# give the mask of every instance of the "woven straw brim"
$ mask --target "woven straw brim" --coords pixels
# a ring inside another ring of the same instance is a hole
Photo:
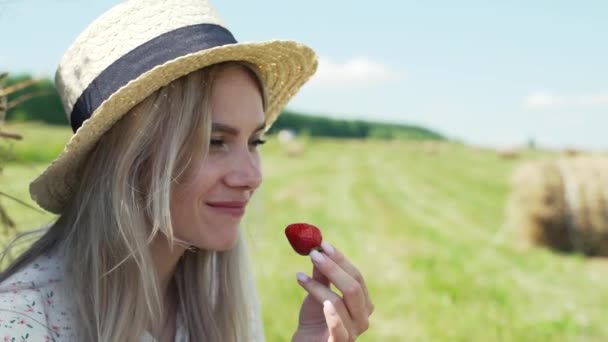
[[[72,196],[80,178],[77,173],[82,162],[101,136],[111,128],[113,124],[132,108],[160,88],[185,75],[210,65],[228,61],[243,61],[256,66],[267,95],[266,120],[266,130],[270,127],[287,103],[314,73],[317,67],[316,54],[307,46],[291,41],[276,40],[259,43],[241,43],[221,46],[182,56],[150,70],[121,88],[100,105],[90,118],[86,120],[66,145],[62,153],[30,185],[31,198],[44,209],[57,214],[61,213],[67,202]]]

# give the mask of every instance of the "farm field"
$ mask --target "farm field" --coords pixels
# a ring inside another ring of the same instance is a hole
[[[608,341],[608,327],[604,320],[608,306],[608,261],[556,254],[542,249],[521,249],[519,234],[506,224],[506,204],[510,191],[509,178],[514,167],[523,160],[549,157],[549,152],[526,151],[517,159],[500,158],[495,151],[457,144],[408,141],[304,139],[302,154],[290,157],[273,137],[262,149],[265,181],[248,212],[243,228],[248,237],[263,311],[267,341],[287,341],[295,328],[299,305],[305,294],[295,281],[296,271],[310,272],[310,262],[292,251],[283,234],[283,227],[297,220],[318,224],[323,230],[325,239],[349,256],[365,276],[376,307],[369,330],[359,341]],[[15,160],[6,164],[0,176],[0,190],[33,205],[27,191],[28,184],[59,152],[70,135],[69,129],[32,124],[11,124],[6,129],[23,133],[24,141],[14,143]],[[16,230],[4,230],[0,242],[6,243],[15,232],[39,226],[53,219],[51,215],[32,210],[2,197],[2,203],[16,223]]]

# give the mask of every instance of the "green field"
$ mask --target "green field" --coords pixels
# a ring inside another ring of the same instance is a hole
[[[451,143],[428,144],[404,141],[306,140],[304,154],[291,158],[273,138],[263,147],[265,182],[248,213],[244,226],[252,244],[252,252],[263,309],[266,334],[269,341],[287,341],[295,328],[299,304],[305,294],[295,281],[296,271],[310,272],[310,262],[292,251],[283,234],[283,226],[294,221],[307,221],[321,226],[326,239],[350,257],[366,277],[376,308],[369,330],[359,341],[608,341],[608,326],[604,321],[608,306],[608,263],[602,260],[587,260],[581,257],[557,255],[544,250],[518,248],[517,234],[505,225],[505,204],[510,190],[508,180],[513,167],[520,161],[500,158],[495,152]],[[27,184],[45,165],[40,163],[53,157],[61,149],[70,132],[40,126],[21,125],[8,127],[27,135],[15,150],[26,155],[8,164],[0,177],[0,189],[28,202]],[[33,227],[53,218],[2,199],[2,203],[7,207],[21,230]],[[528,151],[522,158],[538,158],[541,154]]]

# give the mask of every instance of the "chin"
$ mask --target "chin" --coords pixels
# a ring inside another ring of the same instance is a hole
[[[206,240],[199,243],[194,244],[197,248],[211,251],[222,252],[230,250],[235,247],[237,243],[240,236],[238,227],[236,228],[228,227],[221,231],[221,232],[225,234],[219,234],[215,236],[213,240],[206,239]]]

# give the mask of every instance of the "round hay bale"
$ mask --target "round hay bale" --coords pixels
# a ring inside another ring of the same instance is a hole
[[[560,152],[566,156],[570,156],[570,157],[579,155],[583,152],[578,149],[570,147],[568,148],[561,149],[563,150]]]
[[[299,141],[295,140],[294,140],[289,143],[285,145],[285,151],[288,157],[298,157],[304,154],[305,150],[304,144]]]
[[[278,135],[278,139],[281,144],[286,144],[294,140],[295,138],[295,134],[293,131],[285,129],[283,129],[279,131]]]
[[[576,156],[576,157],[528,162],[523,164],[515,170],[512,180],[513,189],[508,207],[508,224],[523,233],[527,241],[535,245],[545,246],[557,251],[568,252],[578,252],[591,256],[608,256],[608,158],[599,156]]]
[[[500,158],[510,160],[514,160],[520,158],[520,157],[522,153],[521,149],[516,147],[513,147],[509,148],[502,148],[496,149],[496,153]]]

